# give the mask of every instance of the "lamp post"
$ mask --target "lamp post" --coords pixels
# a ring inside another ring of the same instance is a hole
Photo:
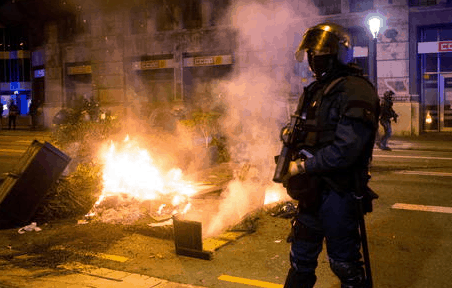
[[[376,16],[373,16],[368,19],[368,25],[373,37],[371,42],[373,42],[369,46],[370,54],[372,58],[369,64],[369,77],[371,81],[374,85],[376,90],[378,91],[377,86],[378,88],[377,77],[377,48],[378,34],[381,27],[381,21],[380,17]]]

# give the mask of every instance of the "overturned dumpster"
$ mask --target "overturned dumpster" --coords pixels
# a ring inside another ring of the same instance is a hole
[[[34,140],[20,159],[14,168],[7,176],[0,187],[0,212],[1,226],[25,225],[30,221],[51,185],[56,182],[71,160],[68,156],[47,142],[42,143],[36,140]]]

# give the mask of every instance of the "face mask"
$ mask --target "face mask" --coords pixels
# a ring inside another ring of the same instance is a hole
[[[323,74],[327,72],[332,68],[335,55],[331,54],[321,55],[314,56],[313,54],[309,53],[308,54],[308,59],[309,65],[311,69],[316,76],[317,78],[322,76]]]

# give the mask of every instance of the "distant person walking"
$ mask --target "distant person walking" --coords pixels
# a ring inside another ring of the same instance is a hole
[[[393,106],[393,100],[392,96],[394,95],[394,91],[385,91],[383,101],[381,104],[380,109],[380,118],[379,120],[384,130],[384,133],[380,140],[378,145],[381,150],[392,151],[387,145],[389,139],[392,135],[391,119],[393,119],[396,124],[397,122],[398,114],[394,111]]]
[[[16,121],[17,117],[19,114],[19,109],[17,105],[16,105],[14,101],[11,101],[9,107],[9,116],[8,129],[11,130],[11,125],[13,128],[14,131],[16,128]]]

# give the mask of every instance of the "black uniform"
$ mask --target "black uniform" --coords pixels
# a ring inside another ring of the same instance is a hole
[[[392,93],[390,93],[386,92],[381,107],[380,123],[382,126],[384,130],[384,134],[381,138],[379,142],[379,148],[383,150],[390,150],[390,149],[387,145],[387,143],[392,134],[391,120],[394,119],[395,122],[397,122],[397,118],[398,116],[394,110],[393,108]]]
[[[326,245],[332,271],[340,278],[343,287],[362,287],[364,274],[362,266],[355,194],[358,182],[361,187],[367,187],[369,165],[378,125],[379,109],[379,98],[372,84],[362,77],[358,67],[338,65],[335,69],[306,88],[302,96],[296,113],[307,118],[297,136],[297,149],[309,151],[313,156],[305,160],[305,173],[292,176],[285,185],[290,195],[299,201],[297,216],[293,220],[293,229],[290,237],[291,247],[290,259],[291,267],[284,287],[311,288],[316,281],[315,270],[317,266],[317,258],[322,249],[323,239],[326,239]]]

